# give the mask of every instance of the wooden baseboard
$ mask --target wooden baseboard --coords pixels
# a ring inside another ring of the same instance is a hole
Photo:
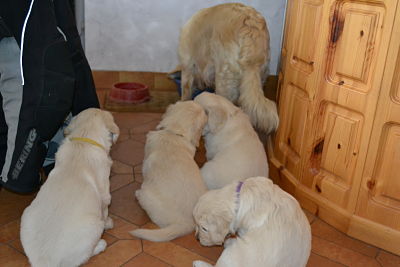
[[[167,73],[153,72],[140,72],[118,71],[100,71],[94,70],[92,72],[96,88],[101,89],[109,89],[114,83],[119,82],[137,82],[142,83],[148,85],[150,90],[167,91],[173,91],[177,90],[177,86],[172,80],[167,77]],[[278,82],[278,75],[270,75],[267,79],[264,85],[264,92],[267,97],[274,100],[276,99],[277,86]]]
[[[400,255],[400,232],[380,224],[371,221],[355,215],[321,197],[315,192],[299,183],[297,179],[290,174],[274,156],[272,148],[272,142],[269,142],[267,149],[269,159],[270,173],[271,179],[283,189],[295,197],[299,202],[302,207],[342,232],[350,236],[398,255]]]
[[[383,249],[391,252],[395,254],[400,255],[400,232],[393,229],[374,222],[370,221],[358,216],[352,216],[347,234],[353,237]]]
[[[117,71],[92,71],[93,76],[96,88],[99,89],[110,89],[114,83],[121,82],[136,82],[144,84],[148,86],[150,90],[166,91],[170,91],[177,90],[176,85],[172,80],[167,77],[166,73],[152,72],[139,72]]]

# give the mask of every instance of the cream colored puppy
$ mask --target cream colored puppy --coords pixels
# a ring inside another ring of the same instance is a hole
[[[48,178],[31,204],[25,210],[21,219],[21,241],[25,252],[32,266],[37,267],[78,266],[84,263],[92,256],[104,251],[106,247],[106,240],[100,239],[104,229],[109,229],[113,227],[113,221],[108,215],[108,206],[111,200],[111,196],[109,192],[109,178],[112,161],[109,156],[110,147],[116,140],[120,131],[115,123],[112,116],[109,112],[92,108],[83,111],[73,118],[70,124],[65,130],[66,138],[56,154],[56,163]]]
[[[269,133],[275,130],[278,126],[279,121],[275,103],[264,97],[262,86],[268,74],[268,67],[270,55],[269,46],[269,34],[265,20],[262,15],[253,8],[239,3],[227,3],[203,9],[193,15],[181,30],[179,47],[180,69],[181,67],[182,100],[187,100],[191,98],[194,88],[203,89],[209,87],[214,87],[217,94],[222,95],[234,103],[239,105],[249,116],[253,125],[264,132]]]
[[[194,160],[195,151],[200,139],[202,130],[207,120],[205,113],[202,107],[192,101],[185,101],[169,106],[156,130],[148,133],[145,148],[145,156],[143,164],[143,181],[141,189],[136,191],[136,196],[141,206],[148,214],[152,221],[158,225],[161,229],[150,230],[146,229],[140,229],[130,232],[134,236],[157,242],[167,241],[194,231],[194,223],[192,213],[195,205],[202,194],[206,192],[206,187],[201,177],[199,168]]]
[[[269,179],[264,177],[247,178],[242,182],[234,182],[221,189],[209,191],[200,198],[193,212],[196,224],[196,233],[202,245],[208,246],[225,244],[225,248],[215,266],[220,267],[300,267],[306,266],[310,253],[311,245],[311,232],[309,223],[298,203],[292,196],[282,190]],[[213,265],[200,261],[195,261],[192,266],[199,267],[210,267]],[[224,242],[225,238],[230,234],[237,235],[237,238],[231,238]]]
[[[205,110],[208,117],[208,121],[204,129],[203,134],[205,138],[205,142],[207,161],[201,169],[202,176],[206,184],[209,189],[218,189],[232,182],[243,177],[264,176],[268,176],[268,164],[265,150],[257,134],[253,128],[247,115],[225,98],[221,96],[205,92],[197,96],[194,101],[202,106]]]

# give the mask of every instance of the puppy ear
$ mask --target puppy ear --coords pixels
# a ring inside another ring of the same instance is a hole
[[[107,111],[101,111],[102,116],[106,127],[110,133],[110,137],[113,143],[117,143],[116,142],[119,136],[119,132],[120,132],[119,128],[114,121],[114,119],[111,113]]]
[[[222,238],[225,238],[230,232],[231,231],[230,226],[233,219],[231,216],[231,215],[227,216],[219,216],[219,217],[217,221],[217,227],[220,234]]]
[[[73,117],[68,125],[64,130],[64,136],[66,136],[70,135],[75,128],[76,126],[76,117],[77,116]]]
[[[169,104],[166,110],[162,115],[160,123],[157,125],[155,129],[158,130],[162,130],[166,128],[166,117],[168,117],[171,112],[172,112],[174,104],[170,104],[170,106]]]
[[[114,133],[110,132],[110,139],[114,145],[116,143],[119,136],[119,134]]]
[[[211,133],[215,133],[219,131],[223,126],[227,120],[228,118],[228,114],[226,110],[220,107],[216,106],[214,106],[206,108],[206,113],[208,116],[208,128]]]
[[[191,141],[194,146],[197,147],[199,146],[200,139],[203,132],[203,129],[205,125],[207,122],[207,117],[205,111],[202,109],[204,108],[199,108],[197,114],[196,119],[195,119],[193,127],[191,127],[192,135],[191,133],[192,139]]]
[[[185,128],[185,125],[180,121],[185,120],[185,116],[186,112],[182,107],[183,103],[182,101],[179,101],[174,104],[170,104],[164,114],[163,114],[161,122],[157,125],[156,130],[161,130],[166,129],[170,130],[176,134],[182,135],[186,136],[188,132],[190,129]]]
[[[88,124],[86,123],[92,116],[96,116],[97,112],[97,109],[95,108],[89,108],[84,110],[83,110],[72,118],[69,124],[64,130],[64,134],[65,136],[69,135],[74,131],[78,130],[78,128],[83,128]]]

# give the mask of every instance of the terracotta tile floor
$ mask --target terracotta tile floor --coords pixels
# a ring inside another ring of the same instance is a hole
[[[139,188],[142,181],[141,168],[145,138],[145,134],[159,122],[162,114],[138,113],[115,113],[115,119],[121,130],[121,136],[118,142],[113,148],[111,154],[114,160],[111,179],[112,203],[109,210],[114,220],[114,228],[106,232],[103,237],[108,245],[106,251],[92,258],[85,266],[105,267],[120,266],[150,267],[179,266],[191,266],[193,260],[201,259],[210,262],[215,262],[223,249],[219,247],[208,248],[200,246],[192,234],[177,239],[171,242],[159,243],[138,240],[129,235],[128,231],[140,227],[155,228],[134,197],[134,191]],[[307,212],[313,231],[312,252],[308,266],[320,267],[359,266],[365,267],[372,266],[382,266],[389,267],[400,266],[400,257],[394,255],[346,236]],[[33,199],[34,195],[19,195],[11,193],[5,190],[0,190],[0,266],[29,266],[19,239],[19,219],[23,210]],[[198,153],[196,158],[199,163],[204,161],[203,153]]]

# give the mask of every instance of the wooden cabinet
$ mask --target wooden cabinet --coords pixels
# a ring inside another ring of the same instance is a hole
[[[271,178],[296,197],[304,207],[345,233],[400,255],[400,6],[398,0],[335,1],[331,0],[288,0],[284,42],[282,52],[282,66],[280,75],[279,108],[281,123],[276,135],[274,144],[269,147],[268,152],[271,164]]]

